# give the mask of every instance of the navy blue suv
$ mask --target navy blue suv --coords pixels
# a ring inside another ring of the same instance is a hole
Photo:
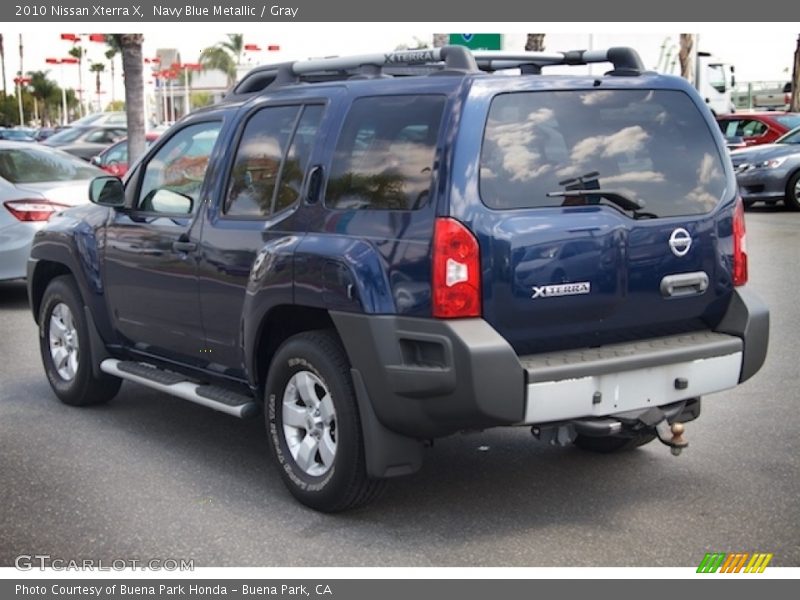
[[[699,416],[700,396],[736,386],[760,370],[768,345],[768,310],[748,289],[744,215],[724,141],[701,97],[682,79],[645,72],[636,52],[626,48],[558,53],[471,52],[458,46],[436,49],[286,63],[258,68],[242,79],[221,104],[190,114],[159,139],[124,179],[100,177],[90,185],[91,204],[57,214],[34,241],[27,273],[46,375],[57,396],[68,405],[91,405],[112,399],[125,379],[243,418],[264,414],[270,445],[285,484],[300,502],[322,511],[344,510],[374,499],[387,478],[418,471],[426,441],[458,432],[500,426],[526,426],[541,440],[603,453],[631,448],[658,438],[677,454],[687,445],[683,424]],[[593,62],[613,65],[606,75],[542,75],[551,65],[581,65]]]

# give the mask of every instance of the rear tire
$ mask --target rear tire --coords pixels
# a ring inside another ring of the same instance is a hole
[[[83,303],[74,280],[71,276],[65,275],[53,279],[44,292],[39,315],[39,333],[40,351],[46,375],[55,394],[63,403],[73,406],[85,406],[105,403],[117,394],[122,383],[121,379],[105,374],[95,378],[92,367],[88,328],[85,317]]]
[[[785,199],[785,205],[791,210],[796,211],[800,211],[800,171],[798,171],[789,179],[786,190]]]
[[[633,437],[627,436],[615,436],[595,437],[578,435],[574,441],[574,445],[582,450],[595,453],[606,454],[629,451],[644,445],[652,441],[656,438],[656,434],[648,432],[639,434]]]
[[[357,403],[350,375],[350,365],[338,337],[330,331],[311,331],[292,336],[277,351],[270,367],[266,383],[265,416],[271,451],[277,462],[282,479],[292,495],[306,506],[324,512],[336,512],[354,508],[372,501],[384,488],[385,482],[367,477],[364,445]]]

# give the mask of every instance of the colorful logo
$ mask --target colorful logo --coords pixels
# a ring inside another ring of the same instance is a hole
[[[703,559],[697,569],[696,573],[763,573],[773,557],[773,553],[706,553]]]

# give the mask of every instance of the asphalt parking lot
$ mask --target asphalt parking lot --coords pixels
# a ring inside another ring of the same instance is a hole
[[[800,416],[796,386],[800,348],[800,285],[795,261],[800,252],[800,214],[757,208],[747,214],[750,285],[769,303],[772,313],[771,345],[766,365],[756,377],[738,389],[708,397],[699,420],[686,426],[690,448],[678,458],[657,442],[629,454],[593,456],[572,448],[554,448],[536,442],[525,428],[459,435],[435,442],[419,475],[394,481],[385,495],[369,507],[337,516],[318,514],[297,504],[285,490],[269,457],[262,419],[243,421],[125,382],[119,396],[106,406],[78,410],[60,404],[50,391],[39,362],[36,327],[28,311],[24,284],[0,283],[0,566],[12,566],[16,555],[42,553],[65,559],[193,558],[197,566],[697,566],[705,552],[772,552],[774,566],[800,566]]]

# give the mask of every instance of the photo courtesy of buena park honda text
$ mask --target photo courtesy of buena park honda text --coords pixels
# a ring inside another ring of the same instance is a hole
[[[341,600],[624,593],[673,598],[706,590],[732,598],[784,594],[800,576],[800,422],[794,383],[798,333],[794,263],[800,240],[800,23],[776,0],[754,12],[750,4],[644,3],[625,0],[564,6],[516,3],[289,2],[65,0],[0,5],[0,597],[21,599],[332,598]]]

